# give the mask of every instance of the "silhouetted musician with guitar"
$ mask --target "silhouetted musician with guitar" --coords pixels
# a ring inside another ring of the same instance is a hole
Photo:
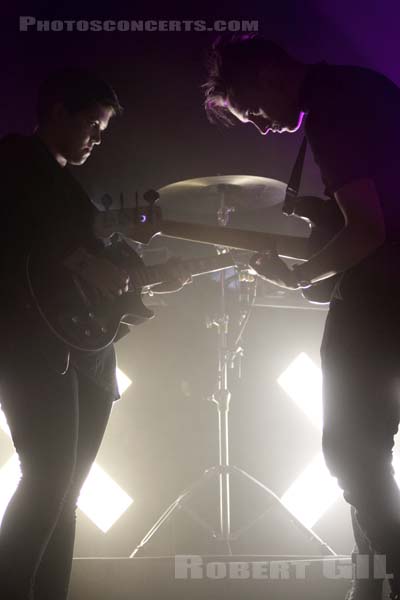
[[[172,265],[146,270],[140,258],[125,244],[111,241],[107,244],[93,233],[96,210],[86,193],[65,166],[84,164],[100,141],[111,119],[122,111],[113,88],[93,74],[79,69],[65,69],[54,73],[40,86],[37,111],[38,127],[33,136],[9,135],[0,141],[0,174],[3,209],[0,221],[0,277],[2,285],[0,304],[0,399],[21,464],[22,477],[5,513],[0,530],[0,596],[6,600],[26,600],[34,598],[67,599],[75,532],[75,513],[77,498],[99,448],[114,400],[119,397],[113,341],[122,333],[122,318],[128,325],[152,316],[139,299],[142,290],[169,280],[179,281],[163,291],[179,287],[187,280],[186,267],[172,269]],[[195,265],[199,273],[207,270],[208,265]],[[221,268],[220,262],[208,268]]]
[[[392,460],[393,439],[399,425],[398,382],[400,372],[400,200],[397,194],[400,165],[400,90],[384,76],[367,69],[322,63],[310,65],[298,61],[277,45],[258,36],[236,36],[217,39],[209,56],[205,106],[211,121],[252,123],[261,134],[298,131],[304,118],[306,135],[326,187],[327,203],[334,204],[341,214],[341,225],[331,239],[312,253],[308,260],[290,269],[279,256],[279,251],[255,255],[253,265],[260,275],[275,284],[290,289],[309,290],[316,283],[334,276],[338,278],[332,294],[321,350],[324,385],[324,412],[323,449],[326,463],[332,474],[337,477],[345,499],[352,507],[352,519],[358,554],[372,554],[385,554],[387,562],[386,571],[392,574],[392,598],[400,598],[400,493],[393,475]],[[348,600],[379,600],[382,592],[381,580],[375,580],[371,578],[353,581]]]

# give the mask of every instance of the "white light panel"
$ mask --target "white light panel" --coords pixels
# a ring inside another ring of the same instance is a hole
[[[3,466],[0,470],[0,525],[3,518],[5,511],[10,500],[13,495],[21,476],[20,466],[17,454],[15,452],[8,461]]]
[[[332,477],[325,464],[323,453],[319,453],[314,459],[291,485],[281,498],[282,502],[301,523],[310,528],[314,526],[315,524],[335,501],[343,494],[338,484],[336,478]]]
[[[98,465],[94,463],[88,476],[81,490],[80,496],[78,500],[78,506],[100,530],[106,533],[111,527],[129,507],[133,502],[131,497]]]
[[[295,403],[318,429],[322,431],[322,376],[321,371],[307,354],[300,353],[278,379],[278,382]]]
[[[342,491],[338,485],[337,479],[332,476],[326,466],[322,452],[319,452],[312,461],[291,485],[281,498],[284,504],[301,523],[310,528],[316,523],[336,500],[342,495]],[[315,426],[318,430],[322,432],[322,375],[320,369],[306,353],[300,353],[278,379],[280,385]]]
[[[125,391],[129,388],[132,383],[132,382],[128,376],[121,370],[117,367],[116,373],[119,391],[121,396],[122,396]]]

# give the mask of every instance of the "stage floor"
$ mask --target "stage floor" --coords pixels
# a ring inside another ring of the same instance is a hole
[[[303,556],[173,556],[122,558],[74,558],[69,600],[235,600],[287,600],[343,600],[350,583],[351,564],[348,556],[327,557]]]

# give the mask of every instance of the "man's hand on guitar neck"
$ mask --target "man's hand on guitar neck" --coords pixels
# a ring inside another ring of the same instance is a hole
[[[129,276],[127,272],[117,267],[110,261],[106,259],[98,257],[87,252],[82,246],[64,260],[64,265],[77,275],[85,282],[93,287],[104,296],[110,299],[120,296],[124,292],[128,291],[129,285]]]
[[[186,285],[192,282],[192,278],[191,274],[185,267],[184,263],[180,259],[176,258],[172,258],[168,260],[166,264],[171,268],[171,272],[174,278],[169,281],[165,283],[162,283],[152,288],[151,292],[156,294],[171,293],[179,291]]]
[[[255,270],[257,274],[265,280],[277,286],[293,290],[299,289],[303,287],[299,282],[296,273],[286,265],[286,264],[278,255],[274,250],[265,254],[254,254],[250,261],[250,266]]]

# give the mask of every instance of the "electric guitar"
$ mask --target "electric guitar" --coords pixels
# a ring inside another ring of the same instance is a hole
[[[130,279],[129,290],[112,299],[106,298],[63,265],[49,252],[40,251],[31,253],[26,262],[26,277],[29,296],[29,304],[47,327],[48,331],[69,347],[82,351],[97,351],[105,348],[115,340],[121,322],[128,325],[138,325],[152,318],[155,314],[146,307],[142,300],[142,293],[159,284],[176,280],[177,274],[171,264],[146,266],[136,252],[122,239],[105,246],[99,254],[127,272]],[[180,261],[185,270],[194,276],[217,271],[235,266],[232,256],[228,253],[209,258],[202,258]]]
[[[275,250],[280,257],[304,261],[320,250],[344,225],[344,217],[334,199],[323,199],[311,196],[296,197],[293,215],[307,222],[310,229],[310,237],[300,237],[213,226],[166,220],[162,220],[160,208],[155,205],[152,217],[139,223],[135,209],[113,210],[99,212],[94,223],[94,232],[97,237],[104,239],[117,232],[138,242],[146,244],[159,235],[235,249],[263,253]],[[315,303],[328,303],[340,274],[321,281],[302,291],[303,296],[308,300]]]

